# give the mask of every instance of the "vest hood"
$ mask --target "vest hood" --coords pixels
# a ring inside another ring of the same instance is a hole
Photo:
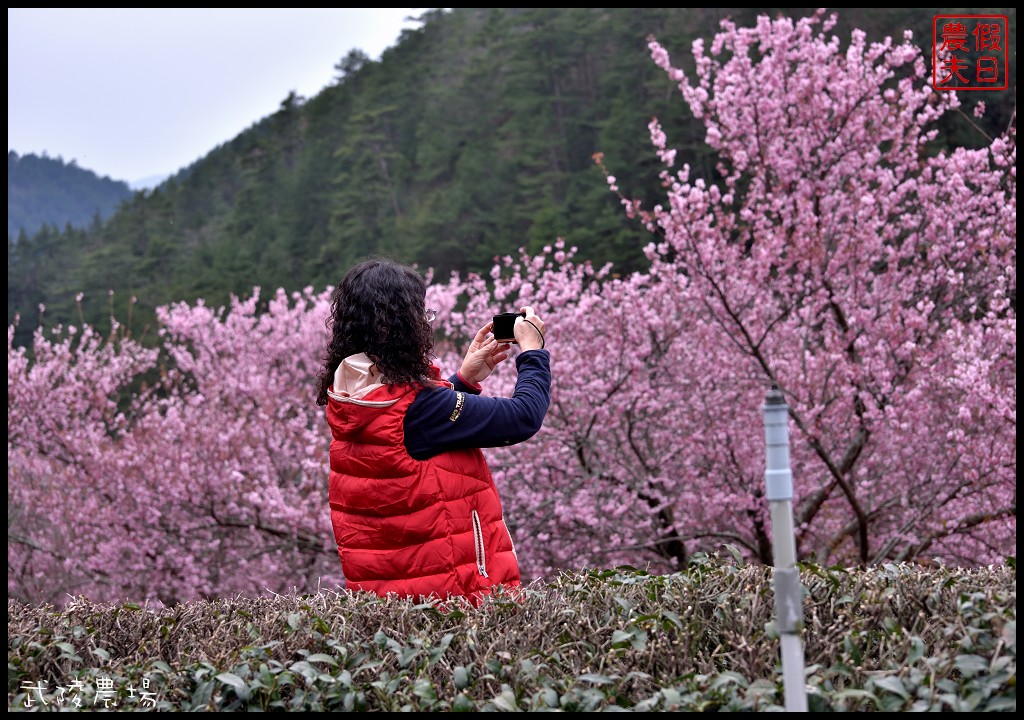
[[[327,417],[335,437],[341,439],[361,432],[384,410],[392,406],[414,388],[406,384],[393,385],[382,382],[381,374],[368,356],[361,353],[347,358],[340,363],[335,373],[333,385],[328,391]]]
[[[342,402],[350,402],[358,405],[383,407],[392,404],[396,400],[367,400],[366,396],[381,388],[385,387],[380,374],[372,360],[366,354],[360,353],[346,358],[341,362],[336,370],[332,386],[328,391],[329,398]]]
[[[416,393],[420,388],[408,383],[394,384],[383,383],[381,374],[371,359],[364,352],[345,358],[337,368],[332,386],[328,391],[327,417],[335,437],[340,439],[362,431],[384,410],[392,406],[410,393]],[[449,384],[440,379],[440,369],[431,365],[431,378],[438,384]]]

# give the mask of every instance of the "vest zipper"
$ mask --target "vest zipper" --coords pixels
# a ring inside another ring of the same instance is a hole
[[[485,549],[482,528],[479,516],[476,510],[472,510],[471,513],[473,528],[475,552],[477,568],[480,575],[487,578]]]

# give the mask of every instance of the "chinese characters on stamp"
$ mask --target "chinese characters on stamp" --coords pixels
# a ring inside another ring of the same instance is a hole
[[[1008,88],[1008,47],[1009,28],[1008,17],[1004,15],[935,15],[933,19],[932,72],[932,86],[937,90],[1003,90]]]

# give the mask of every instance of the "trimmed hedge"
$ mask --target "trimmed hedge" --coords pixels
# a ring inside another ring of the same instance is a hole
[[[345,592],[198,601],[165,609],[74,600],[62,609],[9,602],[9,709],[78,709],[69,701],[72,682],[84,711],[116,702],[118,709],[147,710],[139,695],[144,682],[160,710],[366,710],[370,711],[611,710],[782,710],[783,692],[770,569],[699,555],[684,572],[658,577],[633,568],[571,573],[526,587],[515,597],[499,593],[476,609],[459,602],[438,606]],[[803,566],[805,659],[811,711],[1016,711],[1016,561],[1006,566],[968,569],[893,564],[861,570]]]

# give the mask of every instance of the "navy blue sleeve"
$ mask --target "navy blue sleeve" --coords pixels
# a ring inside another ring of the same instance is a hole
[[[462,379],[460,375],[457,373],[450,376],[448,380],[456,391],[467,392],[471,393],[478,396],[483,388],[478,385],[470,385]]]
[[[521,352],[516,358],[518,377],[511,399],[480,396],[452,375],[453,390],[445,387],[421,391],[408,409],[404,422],[405,448],[414,459],[425,460],[447,450],[504,446],[526,441],[540,430],[550,402],[550,377],[549,354],[545,349]]]

